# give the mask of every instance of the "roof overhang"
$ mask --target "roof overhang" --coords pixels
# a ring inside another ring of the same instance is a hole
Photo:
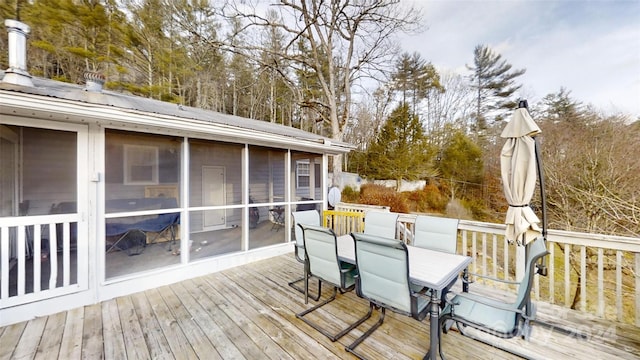
[[[0,114],[48,120],[87,123],[97,123],[107,127],[149,132],[168,132],[173,135],[194,137],[303,151],[317,152],[333,155],[348,153],[356,147],[343,142],[337,142],[327,138],[289,127],[257,120],[242,118],[205,110],[185,107],[148,99],[118,94],[92,93],[80,90],[80,94],[71,94],[72,99],[53,95],[41,89],[0,83]],[[141,107],[156,108],[153,112],[109,104],[109,96],[125,98],[130,102],[142,103]],[[161,109],[175,109],[174,113],[161,113]],[[92,102],[92,98],[101,100]]]

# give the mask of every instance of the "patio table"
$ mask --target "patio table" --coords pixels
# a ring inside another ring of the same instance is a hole
[[[409,261],[409,274],[410,280],[414,283],[431,289],[430,328],[430,349],[423,359],[436,359],[440,354],[439,343],[440,329],[439,325],[440,303],[440,298],[439,293],[465,269],[471,261],[471,257],[426,249],[413,246],[407,245]],[[337,249],[339,259],[348,263],[355,264],[355,247],[353,239],[350,235],[342,235],[337,238]]]

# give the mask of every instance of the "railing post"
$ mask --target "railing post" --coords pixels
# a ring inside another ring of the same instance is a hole
[[[526,257],[526,253],[525,246],[515,245],[516,247],[516,277],[515,281],[522,281],[523,277],[524,277]]]
[[[635,253],[635,270],[634,268],[635,276],[635,325],[640,327],[640,253]]]

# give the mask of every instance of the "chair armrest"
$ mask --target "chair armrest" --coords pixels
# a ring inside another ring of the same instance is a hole
[[[350,272],[356,269],[356,266],[353,264],[348,263],[343,261],[339,261],[339,264],[341,273],[345,273]]]
[[[431,289],[425,287],[421,290],[417,292],[414,292],[412,289],[410,295],[413,297],[417,298],[420,297],[424,297],[430,300],[431,298],[430,294],[426,293]]]
[[[498,282],[509,284],[514,284],[516,285],[521,283],[518,281],[514,281],[501,279],[489,276],[477,274],[478,273],[473,273],[469,272],[467,276],[472,276]],[[463,277],[462,281],[468,283],[472,283],[475,281],[465,280]]]
[[[460,296],[481,304],[494,308],[502,310],[509,311],[516,313],[520,313],[521,315],[526,316],[525,312],[521,309],[517,309],[509,306],[506,304],[497,304],[487,299],[471,296],[467,293],[457,293],[449,292],[456,296]],[[456,303],[451,299],[447,299],[447,303],[451,304],[455,308]]]

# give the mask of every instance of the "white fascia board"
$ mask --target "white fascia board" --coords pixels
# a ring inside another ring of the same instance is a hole
[[[56,118],[49,116],[45,118],[63,120],[83,119],[104,122],[159,128],[166,128],[187,133],[197,133],[209,135],[217,135],[228,138],[244,139],[249,143],[268,144],[285,148],[291,148],[292,140],[296,141],[295,148],[310,150],[315,150],[332,154],[348,153],[353,147],[333,143],[324,139],[313,140],[290,137],[222,124],[193,119],[153,113],[153,114],[137,110],[118,108],[113,106],[101,105],[16,92],[10,92],[0,91],[1,111],[11,115],[10,108],[21,109],[27,112],[31,111],[35,117],[37,112],[45,112],[49,114],[58,114]]]

